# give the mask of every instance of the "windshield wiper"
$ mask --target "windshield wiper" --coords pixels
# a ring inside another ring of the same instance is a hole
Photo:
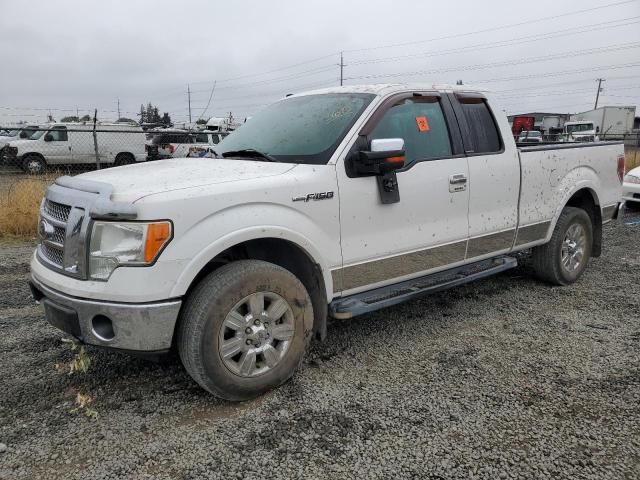
[[[240,150],[223,152],[222,155],[223,158],[236,157],[246,157],[260,159],[264,161],[275,162],[279,161],[274,157],[266,153],[261,152],[251,148],[246,149],[242,149]]]

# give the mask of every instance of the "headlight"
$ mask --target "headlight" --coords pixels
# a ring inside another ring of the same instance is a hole
[[[624,176],[624,183],[640,184],[640,177],[637,177],[633,175],[628,174]]]
[[[169,221],[148,223],[136,222],[109,222],[95,221],[93,225],[90,244],[89,271],[90,278],[96,280],[107,280],[115,269],[119,266],[149,265],[153,263],[170,240],[172,235],[172,225]]]

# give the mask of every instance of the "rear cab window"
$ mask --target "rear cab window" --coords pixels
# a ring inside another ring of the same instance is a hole
[[[465,149],[467,154],[484,154],[499,153],[504,150],[504,146],[497,123],[487,101],[483,96],[471,94],[456,94],[466,126],[468,130],[468,134],[464,140],[465,144]]]

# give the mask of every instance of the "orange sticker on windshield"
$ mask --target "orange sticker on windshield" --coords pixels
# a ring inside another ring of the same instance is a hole
[[[426,132],[430,130],[430,127],[426,116],[418,116],[420,117],[416,117],[416,123],[420,132]]]

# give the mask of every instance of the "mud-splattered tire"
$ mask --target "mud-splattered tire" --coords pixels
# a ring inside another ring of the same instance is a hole
[[[211,393],[231,401],[241,401],[255,397],[282,384],[291,377],[300,364],[312,335],[313,323],[313,310],[310,298],[303,284],[288,270],[267,262],[256,260],[242,260],[225,265],[203,278],[188,296],[182,312],[177,334],[177,346],[183,365],[196,382]]]
[[[591,256],[593,240],[593,228],[590,217],[584,210],[573,207],[565,207],[562,212],[556,224],[552,237],[548,243],[534,248],[532,254],[533,267],[537,277],[544,281],[557,285],[568,285],[577,281],[586,269]]]

